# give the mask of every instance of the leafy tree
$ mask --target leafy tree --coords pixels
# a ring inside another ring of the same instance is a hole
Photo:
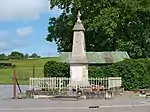
[[[24,54],[17,51],[13,51],[9,56],[10,59],[23,59],[24,58]]]
[[[24,56],[25,58],[29,58],[29,54],[26,53]]]
[[[4,54],[0,54],[0,60],[8,60],[9,59],[8,56],[7,56],[3,53]]]
[[[37,55],[39,54],[34,53],[30,56],[28,57],[33,58],[39,58],[41,57]]]
[[[4,60],[15,59],[21,59],[34,58],[39,58],[42,56],[37,55],[39,54],[33,53],[30,57],[29,54],[25,53],[27,54],[20,53],[22,52],[14,51],[9,54],[11,55],[5,55],[4,53],[0,54],[0,60]]]
[[[48,29],[49,33],[46,39],[51,42],[55,41],[58,47],[58,51],[71,51],[72,41],[72,29],[74,24],[76,20],[76,15],[78,10],[80,10],[82,14],[81,18],[83,23],[85,27],[86,47],[87,51],[108,51],[123,50],[127,51],[132,58],[146,57],[150,57],[150,1],[148,0],[51,0],[50,4],[52,9],[56,6],[60,8],[63,11],[60,16],[56,18],[54,17],[49,19],[49,25]]]

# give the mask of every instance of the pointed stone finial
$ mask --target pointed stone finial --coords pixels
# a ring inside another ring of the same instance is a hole
[[[81,15],[80,11],[78,11],[77,18],[77,22],[80,22],[81,24],[81,18],[80,20]]]
[[[76,22],[74,27],[73,30],[76,31],[84,31],[85,30],[80,18],[81,16],[80,10],[79,12],[78,10],[77,18],[77,22]]]

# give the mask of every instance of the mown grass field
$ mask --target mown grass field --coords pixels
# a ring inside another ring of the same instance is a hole
[[[52,60],[59,61],[59,58],[57,57],[45,57],[47,58],[32,59],[16,60],[2,61],[5,62],[11,62],[11,63],[16,65],[16,71],[19,83],[20,84],[28,84],[30,76],[31,77],[33,77],[33,66],[35,66],[35,77],[43,77],[43,70],[44,64],[48,61]],[[0,84],[12,84],[12,80],[13,74],[14,69],[0,69]]]

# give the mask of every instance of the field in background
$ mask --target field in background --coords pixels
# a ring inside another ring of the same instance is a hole
[[[11,62],[11,63],[16,65],[16,69],[18,78],[19,84],[28,84],[28,81],[30,80],[28,80],[31,76],[32,78],[35,73],[35,77],[42,77],[43,75],[43,70],[44,64],[48,61],[52,60],[59,61],[59,58],[57,57],[45,57],[47,58],[31,59],[18,60],[2,61],[5,62]],[[0,69],[0,84],[12,84],[12,81],[13,69]],[[34,67],[35,65],[35,71],[34,69],[33,65]]]

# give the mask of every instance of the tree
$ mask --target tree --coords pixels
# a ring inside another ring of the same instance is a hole
[[[150,57],[150,50],[148,49],[150,42],[150,1],[146,0],[51,0],[50,4],[52,9],[56,6],[60,8],[63,11],[59,17],[55,18],[54,17],[49,19],[49,25],[48,29],[49,33],[46,39],[46,40],[52,42],[54,40],[58,47],[58,51],[71,51],[72,41],[72,29],[74,24],[76,20],[76,15],[78,10],[80,10],[82,14],[81,18],[83,23],[85,27],[86,47],[87,51],[110,51],[123,50],[127,51],[132,58],[146,57]]]
[[[34,58],[38,58],[42,57],[38,55],[39,54],[33,53],[30,57],[28,53],[24,54],[20,52],[16,51],[14,51],[9,54],[11,55],[5,55],[4,53],[0,54],[0,60],[4,60],[15,59],[21,59]]]
[[[9,56],[10,59],[23,59],[24,58],[24,54],[17,51],[15,51],[11,52],[11,54]]]
[[[41,57],[37,55],[39,54],[34,53],[30,56],[28,57],[33,58],[39,58]]]
[[[1,54],[0,55],[0,60],[8,60],[9,59],[8,56],[7,56],[3,53]]]
[[[29,54],[26,53],[24,56],[25,58],[29,58]]]

